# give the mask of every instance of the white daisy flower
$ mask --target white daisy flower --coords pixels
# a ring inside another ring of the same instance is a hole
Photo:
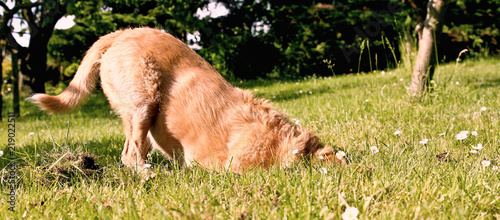
[[[343,160],[343,159],[346,155],[346,153],[342,151],[338,151],[335,155],[337,159],[338,157],[339,160]]]
[[[358,213],[359,215],[359,210],[357,208],[353,207],[347,207],[345,211],[342,215],[342,219],[345,220],[353,220],[357,219]]]
[[[378,147],[374,146],[370,147],[371,152],[374,154],[378,153],[379,151]]]
[[[395,135],[399,136],[402,132],[400,130],[396,130],[394,133],[394,135]]]
[[[468,137],[466,133],[460,132],[460,133],[456,135],[456,139],[459,140],[463,140],[467,138]]]
[[[477,146],[473,146],[471,147],[475,150],[479,150],[483,149],[483,148],[482,144],[478,144]]]
[[[294,155],[298,153],[298,151],[299,150],[295,149],[292,151],[292,155],[293,153]]]
[[[421,144],[426,145],[428,143],[429,139],[424,139],[418,142]]]
[[[442,133],[440,133],[439,136],[443,136],[447,134],[444,132]]]
[[[317,157],[321,160],[323,160],[325,158],[322,156]]]
[[[478,152],[478,151],[473,149],[473,150],[470,151],[470,153],[475,154],[479,153]]]
[[[30,132],[29,134],[30,136],[34,135],[34,132]]]
[[[153,165],[149,164],[145,164],[144,166],[145,168],[149,168]]]
[[[2,157],[4,153],[4,152],[0,150],[0,157]]]
[[[481,107],[480,111],[481,110],[482,111],[486,111],[488,109],[485,107]]]
[[[483,160],[481,163],[481,164],[483,167],[487,167],[491,165],[491,162],[487,160]]]

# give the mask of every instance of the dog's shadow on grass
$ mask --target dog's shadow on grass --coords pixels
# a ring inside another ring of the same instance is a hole
[[[141,176],[134,174],[133,169],[124,166],[121,162],[121,154],[124,141],[124,137],[100,137],[84,143],[70,141],[69,145],[61,144],[56,144],[50,141],[37,141],[17,148],[14,156],[6,156],[0,158],[0,170],[7,171],[9,163],[17,168],[17,172],[21,178],[21,183],[27,181],[31,184],[41,184],[45,186],[71,184],[76,184],[86,179],[96,180],[103,179],[108,182],[130,180],[137,181],[141,181]],[[170,159],[157,151],[152,151],[147,163],[153,164],[153,168],[158,168],[163,171],[180,170],[182,165],[177,162]],[[0,176],[5,177],[9,172],[1,172]]]

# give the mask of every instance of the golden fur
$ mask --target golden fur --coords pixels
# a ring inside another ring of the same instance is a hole
[[[321,144],[317,136],[289,122],[285,116],[274,109],[267,101],[254,98],[251,93],[232,86],[207,62],[185,44],[176,38],[157,29],[145,28],[138,28],[117,31],[102,37],[90,48],[83,60],[74,78],[64,92],[57,96],[51,96],[44,94],[36,94],[30,98],[43,109],[52,112],[69,112],[83,101],[92,91],[100,75],[103,90],[112,106],[122,119],[126,139],[121,161],[128,166],[143,166],[149,150],[153,145],[171,158],[176,158],[188,165],[196,162],[206,167],[219,170],[230,169],[237,172],[253,167],[269,167],[273,165],[288,165],[292,162],[313,156],[333,157],[332,149]]]

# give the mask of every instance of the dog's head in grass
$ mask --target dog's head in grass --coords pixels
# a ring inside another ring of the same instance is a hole
[[[274,165],[278,165],[284,167],[288,167],[295,163],[306,160],[321,161],[321,163],[334,164],[332,163],[345,164],[343,158],[335,157],[335,153],[332,147],[323,145],[318,136],[308,130],[289,120],[287,116],[275,109],[269,101],[263,99],[255,98],[248,92],[244,92],[244,100],[245,104],[235,108],[231,120],[233,127],[228,145],[229,149],[229,155],[235,157],[229,160],[231,169],[236,170],[244,169],[257,166],[260,167],[269,167]]]

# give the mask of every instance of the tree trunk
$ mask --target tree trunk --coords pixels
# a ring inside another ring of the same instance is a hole
[[[3,84],[3,67],[2,65],[4,57],[4,50],[3,45],[0,39],[0,123],[2,120],[2,116],[3,110],[2,112],[3,106],[3,96],[1,91]]]
[[[431,79],[430,69],[433,68],[430,62],[433,55],[435,42],[436,30],[441,17],[444,10],[444,6],[445,4],[443,0],[430,0],[427,6],[427,13],[422,33],[422,37],[419,43],[419,47],[415,64],[413,71],[412,79],[410,84],[409,93],[411,97],[419,100],[427,88],[427,84]]]
[[[51,78],[47,69],[47,54],[48,50],[47,46],[54,29],[56,23],[67,11],[65,7],[70,0],[66,0],[61,3],[54,0],[46,0],[42,6],[42,13],[39,17],[35,16],[30,8],[22,10],[23,18],[27,21],[30,32],[30,45],[27,49],[27,56],[22,56],[21,69],[22,73],[30,79],[25,83],[36,93],[45,93],[45,83]],[[49,8],[45,5],[50,4],[54,5]]]
[[[29,56],[25,57],[24,58],[21,63],[21,70],[23,74],[30,79],[25,83],[36,93],[45,93],[45,82],[47,82],[50,77],[47,70],[47,42],[39,43],[39,35],[31,35],[32,38],[30,46],[28,49]]]
[[[12,71],[13,79],[12,83],[13,87],[13,110],[16,116],[20,116],[19,94],[20,90],[19,85],[19,77],[18,58],[18,51],[14,50],[13,50],[11,55],[12,61]]]

